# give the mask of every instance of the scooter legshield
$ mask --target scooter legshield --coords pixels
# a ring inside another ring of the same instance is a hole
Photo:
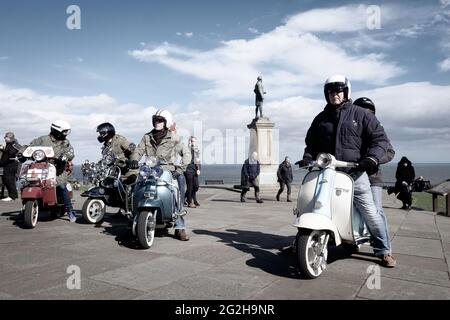
[[[321,214],[315,213],[304,213],[297,217],[294,221],[293,226],[299,228],[314,230],[326,230],[330,231],[332,237],[334,238],[336,245],[341,245],[341,238],[335,225],[331,219]]]

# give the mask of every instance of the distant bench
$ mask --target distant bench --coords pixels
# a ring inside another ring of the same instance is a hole
[[[439,196],[443,196],[445,197],[446,207],[446,211],[445,213],[448,217],[449,215],[450,199],[449,195],[450,191],[450,179],[449,179],[444,182],[438,185],[431,189],[427,190],[428,193],[432,194],[432,204],[433,212],[437,212],[437,203],[438,205],[437,197]]]
[[[224,181],[222,180],[205,180],[205,185],[220,185],[218,184],[223,185],[224,183]]]

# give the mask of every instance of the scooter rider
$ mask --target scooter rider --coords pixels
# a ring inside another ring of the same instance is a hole
[[[130,168],[135,169],[139,168],[138,161],[144,156],[155,156],[168,163],[162,165],[163,169],[168,170],[172,172],[173,177],[177,179],[181,195],[181,205],[184,206],[185,186],[184,172],[191,161],[191,153],[188,147],[182,142],[180,137],[171,131],[174,125],[172,116],[169,111],[160,109],[153,116],[152,120],[154,129],[144,135],[141,141],[135,150],[131,157]],[[189,240],[186,230],[185,222],[183,216],[179,216],[175,222],[175,237],[181,241],[185,241]],[[176,165],[173,162],[176,155],[181,156],[181,163]]]
[[[71,131],[71,126],[67,121],[61,120],[57,120],[51,124],[51,130],[49,135],[42,136],[31,141],[30,146],[43,146],[52,147],[54,151],[56,160],[54,164],[55,164],[57,176],[57,191],[62,194],[64,202],[65,210],[71,222],[76,222],[76,215],[74,211],[67,187],[70,173],[67,170],[67,163],[73,160],[74,156],[74,151],[67,137]]]
[[[383,209],[382,202],[382,188],[383,186],[382,173],[380,168],[378,168],[377,172],[369,176],[369,179],[374,202],[378,212],[384,221],[387,241],[389,250],[391,249],[391,243],[389,235],[389,230],[386,216]],[[363,108],[375,114],[376,108],[374,102],[370,99],[366,97],[362,97],[355,100],[353,104]],[[395,152],[392,145],[389,143],[387,151],[382,159],[380,159],[380,165],[390,162],[394,158]]]
[[[363,217],[373,238],[373,247],[375,255],[381,259],[382,264],[386,267],[395,267],[396,263],[389,249],[389,241],[386,237],[385,225],[375,206],[372,195],[368,176],[376,172],[380,161],[385,155],[388,147],[389,141],[383,128],[374,114],[352,104],[350,83],[346,77],[341,75],[336,75],[327,79],[324,86],[324,93],[327,104],[324,110],[315,117],[307,133],[305,140],[306,146],[303,158],[299,165],[304,166],[311,162],[320,152],[329,153],[335,156],[337,160],[359,163],[358,170],[353,169],[348,172],[354,180],[354,204]]]
[[[125,184],[133,182],[138,174],[137,170],[131,170],[129,167],[131,156],[134,150],[134,144],[130,143],[126,138],[116,133],[115,127],[109,122],[106,122],[98,125],[97,129],[98,135],[97,140],[101,143],[103,143],[102,154],[105,152],[111,152],[116,158],[115,162],[114,164],[121,168],[122,178]]]

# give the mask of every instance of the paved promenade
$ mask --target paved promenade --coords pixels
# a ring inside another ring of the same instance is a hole
[[[201,207],[189,210],[187,218],[190,241],[183,242],[173,239],[173,229],[168,236],[156,238],[153,247],[148,250],[139,249],[129,230],[125,219],[108,217],[101,225],[94,226],[83,223],[80,212],[76,223],[70,223],[66,218],[50,221],[43,216],[34,230],[23,229],[19,215],[20,203],[0,203],[0,299],[258,299],[450,299],[450,218],[429,212],[399,210],[401,203],[393,197],[384,195],[384,204],[393,241],[393,251],[399,266],[393,269],[380,268],[379,289],[367,285],[367,281],[378,262],[372,255],[369,247],[365,247],[357,254],[348,257],[338,248],[330,248],[329,265],[324,274],[316,280],[302,280],[297,273],[295,256],[288,250],[282,250],[292,244],[297,230],[291,226],[293,203],[275,201],[274,195],[263,194],[264,204],[257,204],[251,197],[248,203],[239,203],[239,193],[223,189],[202,188],[199,195]],[[81,273],[81,290],[68,290],[66,283],[68,277],[67,268],[72,265],[79,266]],[[75,209],[80,210],[84,199],[76,195]]]

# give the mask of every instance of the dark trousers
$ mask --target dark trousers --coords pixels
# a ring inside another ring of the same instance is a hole
[[[66,213],[67,212],[73,211],[73,208],[71,200],[69,195],[69,191],[67,189],[66,184],[59,184],[61,185],[57,185],[56,190],[63,198],[63,200]]]
[[[402,201],[404,207],[405,206],[411,206],[412,202],[412,189],[410,185],[406,186],[401,183],[402,182],[397,181],[395,187],[395,192],[398,193],[397,198]]]
[[[16,172],[11,172],[5,171],[3,177],[2,176],[3,183],[6,188],[8,192],[8,196],[13,199],[17,199],[18,197],[16,182]]]
[[[241,197],[245,197],[246,193],[251,189],[247,187],[243,187],[243,188],[241,192]],[[255,192],[255,197],[258,198],[260,190],[259,186],[253,185]]]
[[[192,201],[196,201],[196,193],[199,189],[199,181],[198,177],[195,172],[187,172],[185,173],[187,188],[186,196],[187,200],[187,203],[191,205]]]
[[[280,184],[280,188],[278,192],[277,196],[280,196],[281,194],[284,190],[285,184],[287,188],[287,196],[289,197],[291,194],[291,182],[286,182],[280,181],[279,184]]]

